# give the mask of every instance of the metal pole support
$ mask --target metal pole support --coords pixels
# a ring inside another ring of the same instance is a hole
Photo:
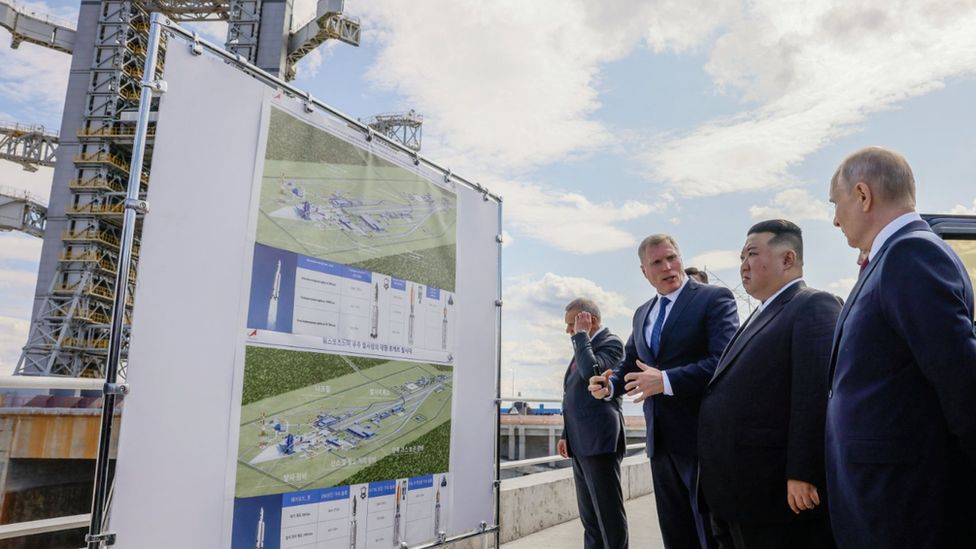
[[[126,197],[118,266],[116,276],[105,378],[98,450],[96,458],[94,491],[89,531],[85,538],[88,549],[98,549],[116,542],[116,534],[105,531],[108,499],[110,491],[109,467],[110,461],[109,450],[117,399],[128,393],[128,386],[117,382],[128,288],[128,277],[131,264],[136,215],[148,213],[148,204],[139,199],[142,171],[151,104],[154,92],[160,94],[166,92],[166,83],[160,80],[154,80],[162,28],[167,19],[159,13],[152,13],[144,72],[147,79],[142,85],[129,179]]]

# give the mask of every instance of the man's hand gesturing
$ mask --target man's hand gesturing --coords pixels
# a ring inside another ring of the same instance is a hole
[[[592,317],[590,313],[586,312],[579,312],[575,318],[574,329],[577,334],[582,332],[589,333],[592,326]]]
[[[649,366],[637,359],[636,364],[641,371],[629,373],[623,378],[627,383],[624,388],[627,392],[627,396],[637,396],[633,403],[639,403],[648,398],[664,392],[664,386],[662,373],[659,369]]]
[[[588,389],[593,397],[599,400],[606,398],[610,394],[609,385],[609,378],[614,374],[612,370],[608,369],[599,376],[592,376],[589,380],[589,384]]]

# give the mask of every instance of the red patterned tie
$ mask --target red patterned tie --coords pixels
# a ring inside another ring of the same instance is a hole
[[[859,269],[859,275],[863,273],[867,267],[870,261],[870,259],[866,257],[864,261],[860,264]]]

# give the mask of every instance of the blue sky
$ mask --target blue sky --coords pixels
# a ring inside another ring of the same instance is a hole
[[[536,396],[557,396],[571,348],[561,328],[563,304],[580,294],[598,299],[610,328],[626,337],[632,310],[652,294],[638,269],[635,246],[647,233],[668,232],[679,240],[686,265],[707,267],[732,286],[738,285],[736,258],[747,228],[760,219],[787,216],[806,231],[806,282],[845,296],[856,275],[855,256],[831,221],[826,186],[837,164],[849,153],[868,144],[892,147],[906,155],[916,172],[920,211],[976,213],[976,192],[970,160],[976,147],[976,77],[976,6],[971,2],[866,1],[746,2],[691,0],[588,2],[570,0],[413,2],[347,0],[346,14],[362,18],[363,46],[329,45],[300,62],[297,85],[345,112],[358,117],[413,108],[425,116],[423,154],[505,196],[505,299],[503,392],[519,391]],[[0,35],[0,119],[59,127],[69,57],[26,44],[10,51],[4,30]],[[0,370],[13,364],[26,335],[39,241],[20,235],[0,234]],[[0,184],[47,194],[52,171],[30,175],[11,164],[0,165]],[[31,6],[70,20],[76,3],[51,1]],[[296,1],[296,23],[311,16],[315,2]],[[222,43],[223,25],[211,24],[201,30]]]

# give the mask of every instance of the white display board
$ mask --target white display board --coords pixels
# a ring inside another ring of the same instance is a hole
[[[138,269],[128,371],[131,394],[125,399],[110,525],[120,548],[370,548],[430,543],[440,531],[450,537],[493,524],[498,359],[499,203],[379,139],[368,140],[359,128],[251,76],[214,54],[193,55],[181,36],[170,37],[166,55],[167,92],[161,99]]]

